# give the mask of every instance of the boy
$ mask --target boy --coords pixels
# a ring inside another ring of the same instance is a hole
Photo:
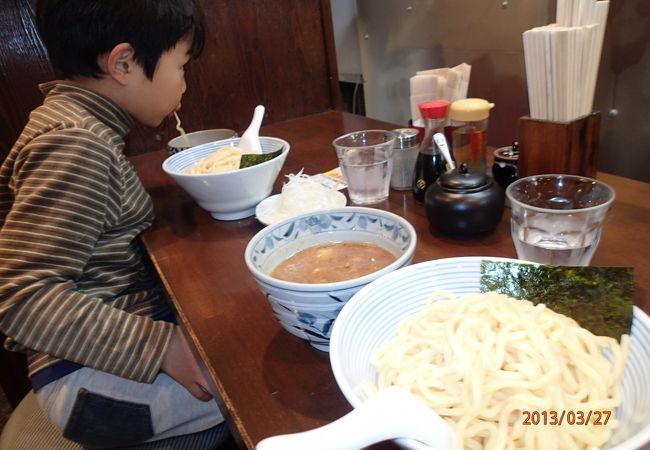
[[[40,85],[46,100],[30,114],[29,122],[0,169],[0,329],[7,337],[6,348],[27,353],[30,377],[40,405],[66,437],[89,446],[123,446],[201,431],[219,425],[224,420],[208,390],[208,386],[185,338],[173,321],[173,315],[137,237],[152,224],[152,203],[123,152],[124,138],[135,120],[153,128],[178,109],[185,89],[184,65],[203,50],[204,28],[193,0],[38,0],[36,22],[53,66],[63,79]]]

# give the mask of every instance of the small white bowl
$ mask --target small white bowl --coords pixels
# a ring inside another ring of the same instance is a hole
[[[291,333],[308,341],[316,348],[327,351],[329,347],[329,337],[333,323],[346,302],[361,288],[372,281],[410,263],[413,257],[417,240],[416,232],[410,223],[403,218],[383,210],[361,207],[346,207],[305,213],[265,227],[252,238],[245,249],[245,260],[248,268],[263,292],[281,325]],[[396,261],[377,271],[364,276],[340,282],[311,284],[290,282],[274,278],[269,275],[281,261],[306,248],[325,243],[343,241],[365,242],[378,245],[398,256]]]
[[[288,213],[280,209],[281,197],[282,194],[278,194],[268,197],[257,205],[256,210],[256,217],[263,225],[270,225],[304,212],[326,209],[338,208],[346,206],[347,200],[346,196],[337,190],[332,189],[328,189],[326,199],[326,207],[316,207],[312,206],[304,208],[304,211]]]
[[[183,172],[197,163],[203,158],[226,146],[237,146],[240,138],[233,138],[209,143],[187,149],[168,157],[162,165],[163,170],[193,198],[199,206],[208,211],[217,220],[236,220],[254,215],[257,204],[270,195],[274,184],[290,150],[290,146],[287,141],[272,137],[260,137],[263,153],[267,153],[283,149],[280,155],[270,160],[257,165],[225,172],[202,174],[188,174]]]
[[[486,259],[501,261],[521,261],[503,258],[481,257],[458,257],[423,262],[395,271],[368,285],[357,293],[342,309],[333,327],[330,348],[330,361],[336,381],[343,394],[354,408],[364,403],[358,388],[365,381],[376,381],[377,373],[371,362],[373,352],[384,342],[395,336],[400,322],[406,317],[419,312],[424,308],[431,293],[436,290],[448,290],[457,296],[480,292],[480,261]],[[631,334],[631,344],[621,383],[623,401],[615,414],[620,424],[604,448],[620,450],[640,449],[650,442],[650,388],[648,384],[650,377],[650,318],[642,310],[635,306]],[[428,447],[408,439],[400,439],[396,441],[408,449],[423,449]]]

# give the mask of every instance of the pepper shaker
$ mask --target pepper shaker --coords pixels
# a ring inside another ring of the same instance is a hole
[[[413,175],[418,152],[419,130],[412,128],[400,128],[392,130],[397,136],[393,149],[393,167],[390,182],[391,188],[397,190],[410,190],[412,185]]]

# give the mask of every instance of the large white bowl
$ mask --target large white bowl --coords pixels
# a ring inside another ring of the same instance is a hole
[[[500,258],[461,257],[429,261],[409,266],[389,274],[371,283],[358,292],[342,309],[333,327],[330,343],[330,361],[335,378],[343,394],[353,407],[358,407],[363,401],[358,392],[359,385],[366,380],[376,381],[378,375],[370,362],[373,351],[396,334],[398,325],[405,317],[421,311],[432,292],[438,289],[448,290],[457,295],[480,292],[480,262],[484,259],[514,261]],[[640,308],[634,307],[630,350],[622,380],[622,404],[615,414],[621,423],[609,443],[610,448],[621,450],[639,449],[650,440],[650,319]],[[406,438],[398,442],[404,447],[412,449],[429,448]]]
[[[200,207],[210,212],[213,218],[220,220],[236,220],[254,215],[256,206],[272,192],[273,186],[290,150],[290,144],[282,139],[271,137],[260,137],[263,153],[271,152],[283,148],[282,154],[266,162],[250,167],[224,172],[204,174],[187,174],[183,172],[197,163],[203,158],[226,146],[237,146],[241,138],[234,138],[217,141],[190,148],[170,156],[165,160],[162,167],[164,171],[192,197]]]
[[[332,325],[345,303],[361,288],[372,281],[410,263],[413,257],[417,240],[416,232],[410,223],[403,218],[383,210],[361,207],[346,207],[305,213],[266,227],[256,234],[247,245],[245,252],[245,262],[269,303],[281,325],[292,334],[308,341],[316,348],[327,352]],[[278,264],[292,255],[306,248],[321,244],[341,241],[369,242],[380,246],[399,256],[393,263],[373,273],[354,279],[331,283],[306,284],[285,281],[274,278],[269,275]]]

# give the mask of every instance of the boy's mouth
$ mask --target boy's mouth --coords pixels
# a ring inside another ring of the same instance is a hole
[[[181,109],[181,104],[179,103],[174,109],[174,110],[169,113],[167,117],[168,118],[173,118],[177,112]]]

